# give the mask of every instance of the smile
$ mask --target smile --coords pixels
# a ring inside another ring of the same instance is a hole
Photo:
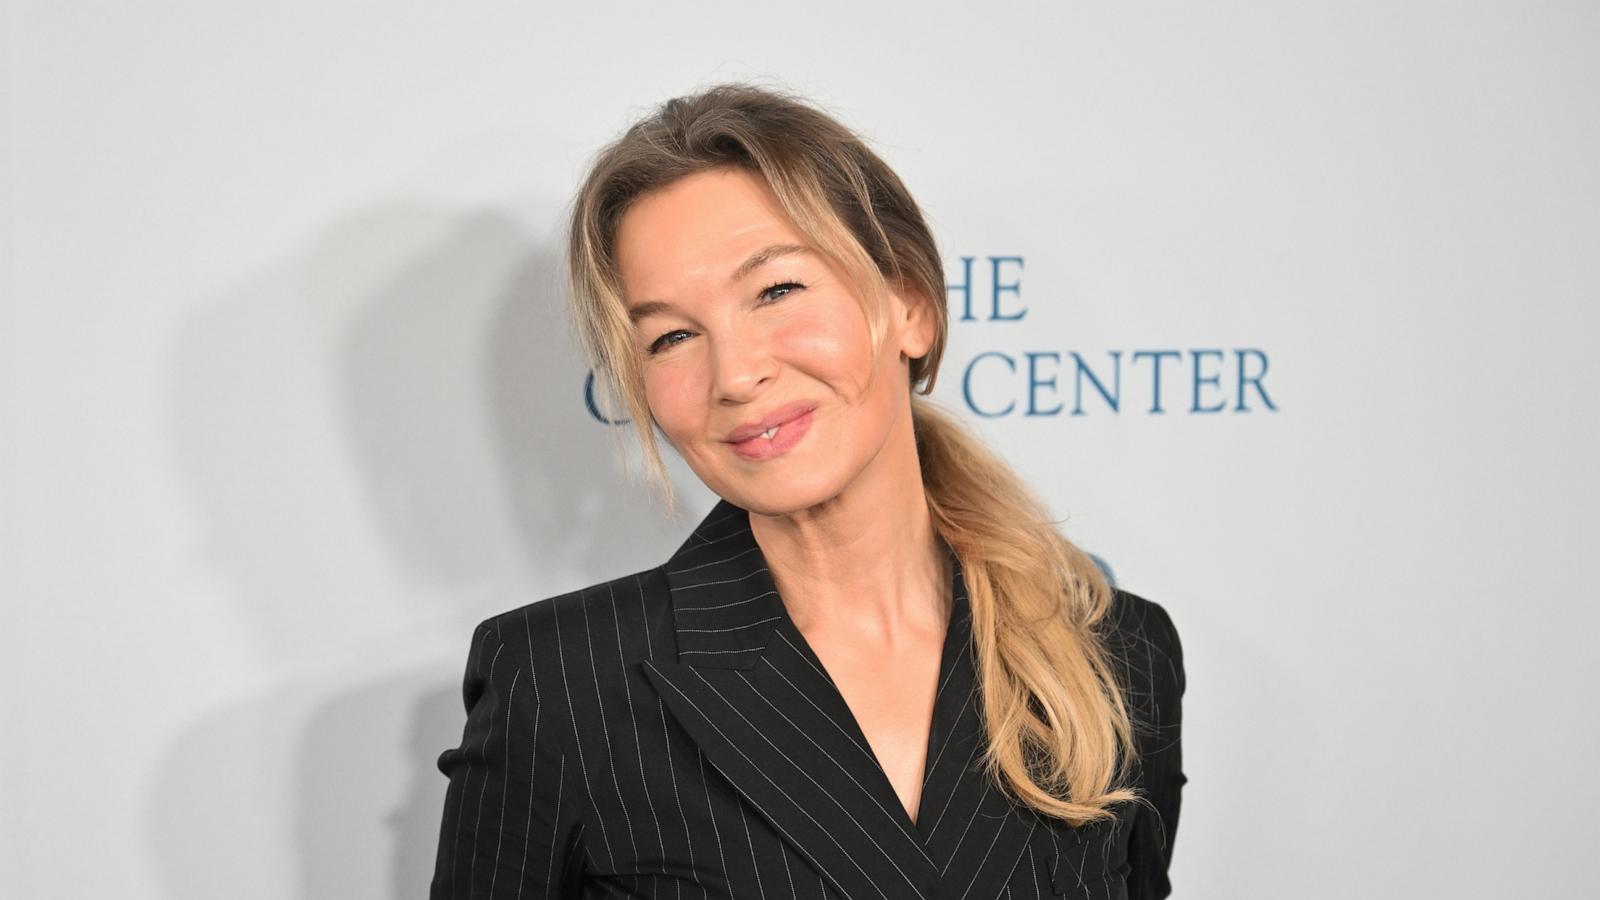
[[[747,439],[729,443],[734,451],[743,458],[755,461],[767,460],[783,455],[797,444],[808,430],[813,418],[814,410],[808,410],[793,419],[771,427],[765,431]]]

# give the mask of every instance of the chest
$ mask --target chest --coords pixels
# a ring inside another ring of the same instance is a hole
[[[821,634],[806,635],[806,640],[827,672],[912,822],[918,818],[939,677],[943,634],[927,634],[889,652]]]

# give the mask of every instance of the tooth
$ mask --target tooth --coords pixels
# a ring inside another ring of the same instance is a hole
[[[770,429],[762,434],[762,436],[769,439],[773,437],[778,430],[779,426],[775,426]]]

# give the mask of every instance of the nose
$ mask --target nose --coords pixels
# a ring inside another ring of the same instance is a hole
[[[712,387],[714,400],[725,405],[743,404],[755,399],[776,373],[777,365],[766,345],[747,330],[743,333],[731,336],[712,344]]]

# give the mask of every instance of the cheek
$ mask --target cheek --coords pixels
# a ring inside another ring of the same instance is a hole
[[[773,334],[775,345],[782,348],[792,365],[827,383],[843,386],[859,386],[864,384],[871,365],[869,338],[864,320],[859,322],[859,313],[853,309],[837,315],[797,318],[782,325]]]
[[[696,401],[701,395],[696,389],[690,372],[686,367],[666,365],[648,369],[644,374],[645,397],[653,417],[662,430],[670,437],[676,438],[694,431],[704,413],[704,404]]]

